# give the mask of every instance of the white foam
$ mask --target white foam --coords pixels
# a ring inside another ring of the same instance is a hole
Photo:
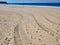
[[[9,4],[5,6],[21,6],[25,7],[23,6],[28,7],[45,7],[56,8],[60,8],[60,6],[42,6],[30,5],[12,5]]]

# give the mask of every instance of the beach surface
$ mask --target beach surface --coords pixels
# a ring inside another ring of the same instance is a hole
[[[60,8],[45,7],[33,7],[29,6],[31,7],[27,6],[12,6],[4,5],[0,5],[0,45],[60,45]]]

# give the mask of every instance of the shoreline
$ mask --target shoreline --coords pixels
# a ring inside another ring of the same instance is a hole
[[[0,4],[1,7],[1,5],[6,6],[17,6],[21,7],[19,6],[26,7],[43,7],[54,8],[60,8],[59,6],[40,6],[28,5],[11,5],[7,4],[9,5],[4,4]]]

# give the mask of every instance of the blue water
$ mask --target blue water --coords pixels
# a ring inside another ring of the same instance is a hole
[[[5,3],[8,5],[24,5],[22,6],[26,5],[31,6],[29,5],[34,6],[56,6],[60,7],[60,3]],[[4,2],[3,4],[5,4]],[[1,4],[1,3],[0,2],[0,4]]]
[[[7,4],[14,5],[27,5],[38,6],[59,6],[60,8],[60,3],[9,3]]]

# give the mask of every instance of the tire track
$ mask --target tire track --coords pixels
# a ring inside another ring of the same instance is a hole
[[[14,35],[15,45],[22,45],[22,40],[18,30],[18,25],[17,25],[14,30]]]
[[[25,32],[22,27],[23,27],[22,20],[23,22],[23,17],[19,24],[19,32],[21,35],[22,40],[24,43],[24,45],[32,45],[34,44],[30,41],[32,40],[29,40],[29,39],[25,33]]]
[[[50,34],[50,35],[54,37],[54,35],[55,35],[57,34],[53,34],[56,32],[53,33],[52,31],[53,30],[49,31],[50,29],[47,29],[49,28],[42,26],[44,25],[39,24],[37,20],[33,15],[33,14],[27,12],[23,12],[33,17],[36,23],[37,23],[40,28],[41,28],[46,32]],[[46,18],[46,20],[47,20],[47,19]],[[49,20],[49,22],[50,22],[50,21]],[[59,36],[57,36],[57,37],[58,37]],[[55,38],[56,40],[56,37]],[[58,40],[59,40],[59,39],[58,38]]]

